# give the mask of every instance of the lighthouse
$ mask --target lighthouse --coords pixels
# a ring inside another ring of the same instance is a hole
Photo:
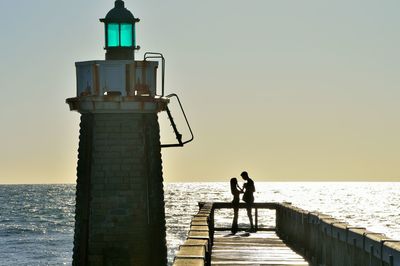
[[[164,87],[161,93],[157,91],[157,71],[159,67],[158,54],[151,53],[142,60],[135,60],[135,50],[139,49],[136,43],[136,25],[139,21],[125,6],[123,1],[117,0],[114,7],[100,21],[104,23],[105,59],[81,62],[76,62],[77,92],[76,96],[65,100],[71,110],[80,113],[80,129],[78,155],[76,197],[75,230],[74,236],[73,265],[167,265],[167,258],[163,182],[160,135],[158,116],[159,111],[168,111],[169,97],[164,97]],[[179,142],[177,146],[182,146],[181,134],[177,134]],[[164,59],[161,55],[162,64],[164,68]]]

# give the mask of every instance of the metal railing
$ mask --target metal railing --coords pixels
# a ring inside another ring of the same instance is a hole
[[[240,209],[247,209],[250,205],[250,208],[255,210],[254,213],[254,226],[256,231],[268,231],[275,230],[275,227],[271,228],[272,227],[259,227],[259,223],[258,222],[259,218],[258,211],[260,209],[265,209],[276,210],[277,206],[277,203],[268,202],[266,203],[255,203],[248,205],[250,204],[244,203],[239,203],[237,207]],[[215,210],[220,209],[232,209],[235,207],[233,203],[229,202],[214,202],[213,204],[212,213],[213,219]],[[214,227],[213,230],[216,231],[221,231],[230,230],[230,227]],[[247,228],[238,228],[238,230],[244,230]],[[214,220],[213,223],[214,225]]]

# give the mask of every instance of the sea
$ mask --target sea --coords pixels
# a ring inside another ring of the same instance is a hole
[[[74,227],[75,185],[71,184],[46,185],[0,185],[0,265],[71,265]],[[290,202],[296,206],[309,211],[318,211],[347,222],[351,225],[365,227],[372,231],[385,234],[389,238],[400,239],[400,183],[392,182],[259,182],[255,181],[256,189],[255,196],[256,202]],[[167,241],[169,266],[171,265],[175,253],[185,238],[188,231],[191,217],[198,211],[198,201],[232,201],[228,182],[201,182],[197,183],[164,183],[165,196]],[[232,220],[232,210],[226,210],[215,213],[216,225],[229,227]],[[269,210],[259,211],[259,226],[269,227],[274,225],[274,212]],[[239,225],[244,227],[248,226],[248,220],[244,210],[239,211]]]

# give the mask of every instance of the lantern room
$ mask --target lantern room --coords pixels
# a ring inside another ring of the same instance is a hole
[[[161,53],[149,52],[144,53],[142,60],[135,60],[134,52],[140,48],[136,45],[135,24],[140,21],[126,8],[123,0],[116,0],[114,6],[101,21],[104,25],[105,31],[105,40],[106,60],[95,60],[75,62],[77,87],[76,96],[66,100],[72,110],[84,113],[155,113],[166,111],[178,143],[161,144],[161,147],[180,147],[193,140],[193,135],[181,103],[177,95],[173,93],[168,95],[164,95],[165,59]],[[178,130],[168,106],[172,98],[176,98],[176,103],[181,110],[191,135],[189,140],[183,141],[182,136]],[[156,88],[160,77],[161,91]],[[160,64],[161,70],[159,76],[156,72]]]
[[[104,23],[105,31],[105,40],[106,60],[127,60],[134,59],[134,50],[139,49],[139,46],[136,46],[136,34],[135,23],[139,22],[140,20],[134,17],[132,13],[127,9],[126,9],[123,0],[116,0],[114,8],[110,10],[107,14],[105,18],[99,20]]]

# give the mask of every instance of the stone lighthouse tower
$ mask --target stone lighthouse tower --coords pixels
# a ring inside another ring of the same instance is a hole
[[[81,113],[77,174],[76,209],[73,260],[73,265],[167,265],[162,167],[158,112],[168,109],[169,98],[157,93],[156,84],[158,61],[149,61],[147,57],[140,61],[135,61],[134,54],[136,49],[135,24],[140,20],[133,16],[131,12],[125,8],[123,0],[116,0],[114,8],[110,10],[104,19],[100,19],[105,28],[105,40],[106,60],[76,62],[77,84],[77,96],[66,100],[71,110]]]

